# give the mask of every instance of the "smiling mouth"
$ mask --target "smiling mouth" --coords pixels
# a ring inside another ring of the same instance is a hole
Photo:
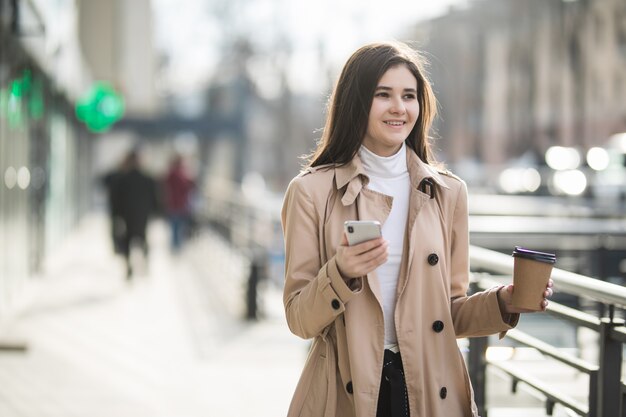
[[[407,123],[403,121],[385,121],[384,123],[391,126],[402,126]]]

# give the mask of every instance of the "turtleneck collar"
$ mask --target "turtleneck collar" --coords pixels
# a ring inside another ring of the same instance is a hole
[[[370,176],[381,178],[394,178],[402,175],[408,173],[406,151],[406,144],[403,142],[401,147],[397,153],[388,157],[379,156],[368,149],[363,145],[360,146],[359,155],[365,172]]]

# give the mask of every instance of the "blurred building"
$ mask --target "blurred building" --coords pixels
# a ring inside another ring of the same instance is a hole
[[[107,80],[123,94],[128,114],[145,116],[154,115],[159,109],[160,103],[157,96],[155,86],[156,57],[153,42],[153,22],[150,0],[77,0],[77,9],[78,36],[82,53],[95,80]]]
[[[92,205],[93,191],[97,186],[95,157],[97,144],[103,143],[104,139],[86,128],[76,117],[75,104],[97,80],[107,81],[125,96],[127,114],[151,114],[158,106],[153,87],[154,71],[151,42],[150,0],[84,0],[66,1],[28,0],[0,0],[0,325],[13,314],[31,280],[37,275],[44,259],[58,249],[69,231]]]
[[[626,3],[622,0],[475,0],[465,9],[452,9],[446,16],[418,25],[415,37],[421,40],[432,64],[430,70],[441,112],[437,127],[441,141],[436,145],[445,152],[447,161],[459,163],[466,159],[492,164],[500,164],[525,154],[542,163],[545,150],[552,145],[576,146],[584,150],[604,143],[611,134],[626,130]]]

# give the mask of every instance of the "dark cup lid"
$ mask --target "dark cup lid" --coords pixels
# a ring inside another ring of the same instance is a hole
[[[516,246],[512,254],[513,257],[515,257],[533,260],[546,263],[554,264],[556,261],[556,255],[554,254],[536,251],[517,246]]]

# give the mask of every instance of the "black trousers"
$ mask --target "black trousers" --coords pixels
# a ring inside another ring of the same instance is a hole
[[[396,353],[389,350],[385,350],[380,390],[379,393],[377,411],[377,417],[410,417],[408,396],[401,356],[400,352]]]

